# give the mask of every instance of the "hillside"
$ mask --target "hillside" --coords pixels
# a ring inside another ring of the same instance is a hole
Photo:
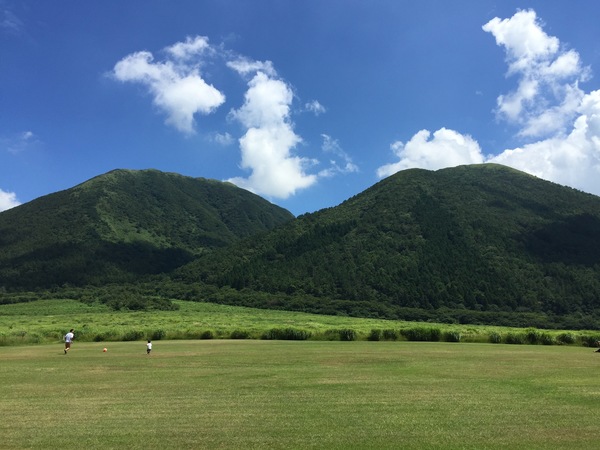
[[[358,316],[513,325],[527,325],[600,329],[600,198],[542,180],[504,166],[485,164],[431,171],[415,169],[399,172],[335,207],[294,218],[291,213],[231,184],[154,171],[117,170],[97,177],[71,189],[46,196],[0,214],[0,292],[64,288],[61,295],[144,309],[144,301],[164,307],[157,296],[261,307]],[[68,292],[70,286],[87,286],[78,293]]]
[[[417,308],[428,310],[443,308],[478,311],[532,312],[553,315],[578,314],[600,317],[600,198],[542,180],[503,166],[489,164],[457,167],[433,172],[417,169],[397,173],[336,207],[301,216],[259,239],[244,241],[210,255],[203,256],[178,271],[178,277],[188,282],[197,281],[215,285],[319,300],[338,300],[336,308],[352,314],[377,314],[393,317],[397,308]]]
[[[211,180],[194,178],[151,170],[116,170],[92,179],[70,189],[45,196],[15,208],[0,213],[0,287],[36,289],[70,284],[77,285],[135,281],[141,275],[168,272],[207,251],[228,245],[244,237],[263,232],[292,219],[292,214],[254,194],[228,183]]]

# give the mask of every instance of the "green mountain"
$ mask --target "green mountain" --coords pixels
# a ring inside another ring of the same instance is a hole
[[[116,170],[71,188],[0,213],[0,291],[37,290],[66,286],[88,286],[85,296],[109,302],[129,294],[139,309],[149,297],[196,299],[268,308],[392,318],[511,324],[536,324],[584,328],[600,328],[600,198],[539,179],[504,166],[485,164],[431,171],[416,169],[401,171],[337,206],[294,218],[291,213],[231,184],[154,171]],[[113,292],[104,288],[110,283],[121,287]]]
[[[246,240],[212,254],[201,256],[177,272],[178,279],[188,282],[195,281],[245,291],[257,291],[296,298],[294,308],[302,308],[302,299],[313,299],[311,309],[318,309],[319,302],[334,301],[332,309],[353,314],[373,314],[394,317],[399,308],[441,309],[499,312],[528,312],[552,315],[576,314],[600,316],[600,197],[548,182],[503,166],[487,164],[466,166],[433,171],[415,169],[399,172],[336,207],[298,217],[258,239]]]
[[[131,282],[146,274],[168,272],[210,250],[228,245],[244,237],[263,232],[293,219],[292,214],[254,194],[230,184],[213,180],[194,178],[151,170],[116,170],[90,180],[70,189],[45,196],[15,208],[0,213],[0,287],[36,289],[70,284],[79,285],[113,282]]]

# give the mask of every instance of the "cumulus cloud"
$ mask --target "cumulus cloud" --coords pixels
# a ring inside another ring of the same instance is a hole
[[[0,189],[0,212],[4,211],[17,206],[21,204],[17,199],[16,194],[12,192],[7,192]]]
[[[227,62],[227,66],[242,75],[253,74],[259,71],[267,75],[275,78],[277,74],[271,61],[255,61],[243,56],[239,56],[234,60]]]
[[[377,170],[378,177],[384,177],[408,168],[421,168],[433,170],[464,164],[482,163],[484,159],[479,145],[470,135],[464,135],[453,130],[442,128],[432,133],[428,130],[422,130],[417,133],[407,142],[396,141],[391,145],[391,149],[400,160],[396,162],[382,166]]]
[[[249,82],[243,106],[231,112],[231,116],[244,126],[248,130],[239,141],[242,155],[241,168],[252,171],[248,178],[237,177],[227,180],[239,186],[259,194],[284,199],[294,194],[297,190],[310,186],[316,182],[317,176],[305,173],[305,168],[313,163],[309,160],[295,155],[291,151],[303,140],[294,132],[290,117],[290,109],[293,98],[293,92],[285,82],[273,76],[274,71],[264,72],[260,69]],[[263,64],[247,61],[243,64],[229,65],[242,74],[247,74],[250,67],[261,68]]]
[[[495,18],[483,26],[483,30],[492,34],[498,45],[504,47],[508,66],[508,75],[518,77],[517,87],[513,91],[498,97],[497,112],[499,118],[517,126],[519,135],[524,141],[523,145],[513,149],[506,149],[497,155],[485,156],[476,141],[471,137],[443,128],[433,133],[433,139],[429,131],[423,130],[414,135],[407,143],[395,142],[391,147],[398,158],[397,162],[382,166],[377,171],[378,176],[383,177],[411,167],[434,169],[472,163],[491,162],[507,165],[547,180],[600,195],[600,90],[586,93],[578,85],[592,76],[590,69],[583,66],[576,51],[564,49],[558,38],[546,34],[534,11],[518,11],[513,17],[506,19]]]
[[[185,42],[179,42],[165,49],[174,59],[184,61],[188,60],[203,53],[211,50],[207,37],[201,36],[196,36],[195,38],[187,37]]]
[[[147,51],[142,51],[131,54],[122,59],[114,66],[113,75],[117,80],[124,82],[135,82],[144,85],[152,95],[154,104],[167,115],[166,123],[187,134],[194,133],[194,117],[195,113],[210,114],[226,100],[224,94],[203,79],[200,72],[200,56],[210,49],[207,37],[194,37],[175,44],[165,49],[168,57],[165,61],[155,61],[153,54]]]
[[[573,50],[565,50],[558,39],[545,33],[533,10],[517,12],[512,18],[501,20],[496,18],[484,25],[483,29],[495,36],[497,44],[504,47],[510,75],[516,75],[519,79],[517,90],[498,98],[500,116],[520,126],[519,136],[530,138],[543,138],[526,144],[514,149],[508,149],[487,160],[508,165],[548,180],[600,195],[600,91],[585,93],[578,84],[591,76],[591,69],[583,66],[578,53]]]
[[[564,49],[557,37],[546,35],[534,10],[518,11],[509,19],[494,18],[482,27],[484,31],[491,33],[495,38],[497,45],[504,47],[508,66],[507,76],[517,76],[519,79],[517,88],[511,92],[499,96],[497,100],[497,114],[501,118],[517,124],[522,127],[519,134],[528,137],[539,137],[548,136],[564,130],[573,119],[577,108],[584,94],[578,87],[579,81],[585,81],[589,76],[590,68],[582,66],[579,55],[576,51]]]
[[[529,143],[515,149],[509,149],[496,156],[489,158],[489,161],[504,164],[560,184],[568,185],[600,196],[600,91],[594,91],[583,97],[577,109],[578,117],[574,120],[570,132],[565,135],[561,134],[542,140]]]
[[[250,174],[246,177],[235,177],[228,180],[246,189],[265,196],[284,199],[314,184],[320,176],[354,172],[358,169],[338,145],[330,141],[328,151],[338,159],[331,159],[331,168],[316,174],[309,174],[308,169],[317,165],[319,161],[298,155],[295,150],[303,140],[295,131],[291,117],[294,94],[292,86],[279,77],[272,61],[257,61],[219,47],[212,47],[206,37],[195,36],[164,49],[165,58],[157,61],[150,51],[141,51],[130,54],[115,64],[111,75],[119,81],[137,83],[146,87],[152,96],[154,104],[167,116],[166,123],[187,134],[194,133],[194,117],[197,113],[210,114],[225,102],[225,95],[216,88],[206,82],[200,70],[210,58],[211,64],[219,60],[247,81],[247,88],[242,106],[229,112],[228,118],[243,126],[243,136],[238,140],[241,153],[240,167]],[[207,140],[227,147],[235,141],[230,133],[208,132]],[[309,111],[317,115],[324,113],[326,109],[315,99],[301,107],[298,111]]]

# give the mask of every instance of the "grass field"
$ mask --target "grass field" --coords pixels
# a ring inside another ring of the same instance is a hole
[[[114,311],[102,304],[87,305],[77,301],[56,299],[34,301],[27,303],[0,305],[0,346],[53,343],[60,342],[69,328],[75,328],[76,342],[87,342],[134,341],[146,338],[161,339],[205,339],[207,332],[211,338],[229,338],[236,333],[246,338],[258,339],[274,328],[290,328],[305,331],[312,340],[334,340],[340,337],[335,331],[353,329],[356,340],[367,340],[373,330],[394,332],[402,340],[401,330],[418,327],[434,328],[441,332],[436,340],[445,340],[445,334],[456,334],[462,342],[489,342],[492,335],[497,338],[492,342],[527,343],[527,333],[532,332],[539,338],[536,343],[588,345],[600,339],[600,331],[530,330],[489,326],[415,323],[399,321],[318,315],[298,312],[267,310],[206,303],[175,301],[180,309],[176,311],[150,311],[146,312]]]
[[[438,343],[224,340],[156,341],[152,355],[146,356],[144,342],[75,343],[71,353],[64,355],[61,344],[0,347],[0,424],[1,448],[83,448],[338,449],[445,448],[598,449],[598,418],[600,414],[599,354],[585,347]]]

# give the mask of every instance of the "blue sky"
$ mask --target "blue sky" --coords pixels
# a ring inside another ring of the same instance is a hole
[[[45,1],[0,0],[0,211],[73,186],[116,168],[155,169],[191,176],[231,181],[298,215],[337,205],[399,170],[414,167],[432,169],[483,162],[502,163],[558,183],[600,195],[600,2],[477,0],[468,1],[338,0],[217,0]]]

